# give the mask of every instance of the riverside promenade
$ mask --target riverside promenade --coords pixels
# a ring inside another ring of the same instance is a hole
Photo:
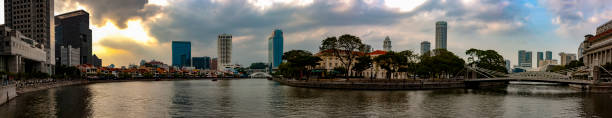
[[[282,84],[295,87],[315,88],[330,89],[345,89],[368,90],[417,90],[438,89],[461,88],[465,88],[465,83],[461,80],[423,80],[401,79],[394,79],[390,80],[382,79],[373,80],[367,79],[350,79],[347,81],[344,79],[312,79],[307,81],[305,80],[292,80],[280,78],[272,78],[273,81],[276,81]]]

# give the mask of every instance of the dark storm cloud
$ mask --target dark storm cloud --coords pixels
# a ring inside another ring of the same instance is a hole
[[[160,10],[160,6],[152,5],[145,5],[149,2],[146,0],[63,0],[62,2],[70,3],[72,4],[77,3],[86,7],[90,9],[90,14],[92,14],[92,20],[93,24],[98,25],[102,25],[107,19],[113,22],[121,28],[125,28],[127,24],[127,20],[134,18],[140,18],[146,21],[150,17],[157,14]]]

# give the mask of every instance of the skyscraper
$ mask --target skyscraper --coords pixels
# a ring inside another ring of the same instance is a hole
[[[220,34],[218,37],[217,43],[218,49],[217,48],[218,56],[218,64],[217,68],[218,70],[222,70],[225,69],[226,66],[230,66],[231,62],[232,50],[232,36],[231,34],[227,34],[223,33],[225,34]]]
[[[391,51],[392,49],[390,38],[387,36],[386,35],[383,45],[383,50],[386,51]]]
[[[92,62],[95,67],[101,67],[102,65],[102,59],[101,59],[94,54],[92,57],[92,59],[93,57]]]
[[[55,31],[56,47],[64,46],[65,47],[71,46],[74,48],[80,48],[79,60],[80,60],[79,64],[93,64],[92,51],[92,32],[89,28],[89,13],[83,10],[79,10],[70,12],[56,16],[55,19]],[[58,51],[59,48],[56,48],[56,58],[62,60],[67,57],[61,56]]]
[[[278,29],[275,29],[270,35],[268,39],[268,65],[271,67],[268,69],[272,70],[273,69],[277,69],[279,65],[280,65],[282,61],[283,49],[283,34],[282,30]]]
[[[542,52],[537,52],[537,58],[536,63],[537,61],[536,65],[537,63],[537,67],[540,67],[540,61],[543,61],[544,59],[544,53]]]
[[[531,51],[519,50],[518,53],[519,57],[518,55],[518,65],[519,67],[530,68],[532,67],[532,53]]]
[[[194,57],[192,58],[193,66],[197,69],[210,69],[211,59],[210,57],[205,56],[203,57]]]
[[[188,41],[172,41],[172,66],[181,67],[187,67],[191,66],[191,43]]]
[[[437,22],[436,23],[436,32],[435,36],[436,42],[435,47],[436,45],[435,49],[447,49],[447,22],[445,21],[439,21]]]
[[[4,6],[5,24],[10,28],[19,31],[24,35],[34,40],[40,44],[44,44],[44,50],[46,53],[46,59],[44,67],[41,71],[51,73],[53,72],[53,67],[55,64],[55,44],[54,12],[54,4],[53,0],[4,0]]]
[[[505,63],[505,68],[506,68],[508,73],[512,72],[511,71],[511,64],[510,60],[507,60],[506,58]]]
[[[550,51],[546,51],[545,53],[545,55],[546,53],[545,60],[552,60],[552,52]]]
[[[430,51],[431,46],[430,42],[426,41],[422,41],[424,42],[421,42],[421,50],[420,51],[421,55],[423,55],[428,52]]]

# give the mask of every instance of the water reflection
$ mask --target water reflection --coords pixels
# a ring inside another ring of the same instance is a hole
[[[103,83],[78,86],[71,86],[29,93],[21,95],[14,100],[0,107],[0,116],[5,117],[128,117],[612,117],[612,113],[608,111],[612,108],[612,94],[592,94],[584,93],[568,87],[552,85],[510,85],[506,87],[481,89],[476,90],[458,89],[425,90],[419,91],[370,91],[298,88],[285,86],[266,80],[223,80],[217,81],[188,81],[131,82],[111,83]]]

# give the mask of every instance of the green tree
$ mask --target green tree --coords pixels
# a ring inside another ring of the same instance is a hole
[[[467,49],[466,54],[472,56],[471,58],[475,59],[474,60],[474,61],[469,63],[469,65],[475,65],[478,67],[491,70],[500,72],[505,73],[509,72],[508,71],[505,67],[505,62],[503,58],[503,56],[499,55],[496,51],[492,50],[481,50],[472,48],[468,50]]]
[[[322,60],[318,57],[314,56],[310,52],[302,50],[292,50],[283,54],[283,59],[287,61],[283,64],[280,64],[284,67],[280,67],[278,68],[282,70],[281,71],[289,72],[290,73],[284,73],[295,76],[297,72],[298,74],[299,72],[299,78],[302,78],[304,74],[304,71],[308,71],[308,67],[313,67],[319,64],[317,63]]]
[[[401,68],[400,69],[401,72],[406,72],[408,78],[409,74],[410,73],[411,73],[413,77],[413,79],[416,79],[417,72],[419,59],[419,56],[412,51],[410,50],[404,50],[406,51],[399,52],[399,55],[405,58],[407,62],[403,64],[405,65]]]
[[[360,50],[358,49],[364,45],[361,41],[359,37],[354,36],[347,34],[344,35],[340,36],[339,38],[333,37],[328,37],[327,39],[323,40],[319,50],[323,51],[330,50],[333,55],[338,58],[343,66],[347,69],[351,68],[353,64],[353,62],[359,55],[360,57],[360,53],[353,53]],[[346,70],[347,72],[346,76],[344,77],[348,80],[350,73],[350,71]]]
[[[249,67],[249,69],[266,69],[267,66],[268,68],[268,65],[266,63],[262,62],[255,62],[257,63],[252,63]]]
[[[399,71],[399,70],[407,65],[407,58],[403,55],[390,51],[392,52],[388,52],[382,55],[380,55],[374,58],[374,62],[378,65],[383,69],[386,70],[386,77],[387,79],[391,79],[391,75],[394,73]]]
[[[371,69],[373,65],[373,61],[371,57],[368,55],[364,55],[366,56],[361,56],[356,59],[357,61],[352,69],[353,70],[360,74],[360,75],[364,75],[361,73],[367,69]]]
[[[434,50],[421,56],[421,61],[419,64],[420,73],[424,73],[428,75],[430,77],[437,77],[441,78],[448,77],[452,77],[452,75],[457,73],[463,69],[464,67],[465,61],[457,56],[450,52],[445,49],[434,49]]]

